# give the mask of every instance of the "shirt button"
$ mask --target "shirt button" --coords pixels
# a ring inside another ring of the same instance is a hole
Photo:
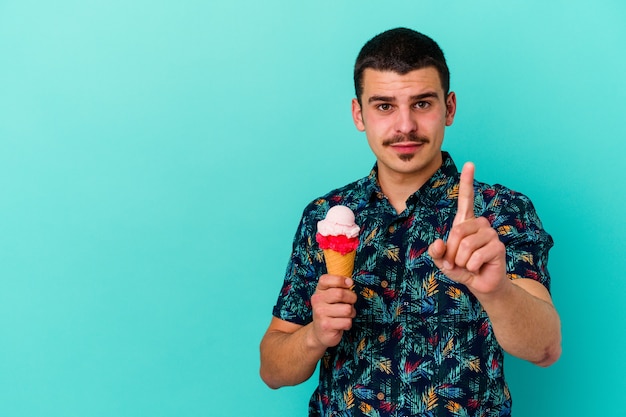
[[[383,343],[386,339],[385,335],[381,335],[378,337],[378,341],[382,343],[382,341]]]
[[[377,399],[382,401],[382,399],[383,401],[385,397],[384,393],[380,392],[377,395]]]
[[[381,287],[383,288],[387,288],[388,286],[388,281],[384,280],[381,283]]]

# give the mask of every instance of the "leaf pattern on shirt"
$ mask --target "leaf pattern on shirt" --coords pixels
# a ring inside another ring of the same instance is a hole
[[[310,416],[431,416],[510,416],[511,398],[503,373],[503,352],[496,340],[488,317],[474,296],[463,286],[449,279],[437,269],[427,253],[428,245],[437,238],[447,238],[456,210],[459,174],[449,154],[444,153],[444,163],[434,176],[407,201],[407,211],[397,214],[383,195],[377,183],[376,166],[366,177],[315,200],[306,207],[296,233],[284,283],[274,310],[274,316],[303,326],[312,320],[310,297],[314,293],[318,278],[326,272],[322,253],[314,239],[317,223],[332,205],[342,204],[351,208],[361,229],[353,277],[358,300],[355,306],[357,313],[350,331],[345,332],[340,344],[328,350],[321,361],[318,386],[309,403]],[[490,186],[475,181],[475,213],[488,219],[506,246],[507,276],[512,279],[529,278],[539,281],[549,289],[550,279],[547,269],[548,252],[553,243],[551,237],[545,232],[529,198],[499,185]]]

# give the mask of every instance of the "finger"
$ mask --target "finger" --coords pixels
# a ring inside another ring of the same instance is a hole
[[[334,275],[324,274],[319,278],[317,288],[319,290],[326,290],[332,288],[350,288],[353,284],[353,279]]]
[[[357,295],[349,287],[333,284],[340,284],[348,279],[344,277],[340,277],[329,275],[322,275],[315,292],[312,297],[312,303],[318,306],[333,304],[339,304],[354,305],[357,300]],[[350,284],[352,280],[351,280],[346,284]],[[342,278],[339,280],[335,279],[337,278]]]
[[[499,241],[493,241],[492,239],[489,243],[473,252],[467,261],[465,267],[467,270],[473,273],[479,273],[483,265],[490,263],[497,259],[504,254],[504,245]]]
[[[464,166],[461,173],[458,196],[458,204],[457,213],[453,222],[453,226],[475,217],[474,210],[474,177],[475,167],[472,162],[467,162]]]
[[[445,242],[441,239],[437,239],[429,246],[428,251],[429,254],[433,260],[437,265],[437,261],[441,260],[441,258],[445,255],[446,251],[446,246]]]
[[[447,265],[456,265],[463,268],[472,251],[484,244],[490,239],[494,237],[497,239],[497,233],[491,228],[487,219],[483,217],[470,219],[458,224],[452,228],[446,242],[446,251],[444,255],[444,260]]]
[[[473,233],[466,236],[461,240],[459,241],[455,256],[451,259],[457,266],[476,272],[476,268],[470,268],[469,262],[472,257],[476,260],[476,256],[480,257],[483,253],[483,248],[489,245],[494,240],[499,242],[497,235],[493,229],[487,228],[482,228]]]
[[[325,317],[341,319],[342,318],[353,319],[356,315],[356,311],[353,305],[349,304],[332,304],[327,306],[322,312]]]
[[[447,244],[441,239],[437,239],[428,247],[428,252],[433,262],[440,270],[449,269],[450,265],[449,262],[445,261],[444,257],[447,251]],[[444,266],[444,261],[446,263]]]
[[[350,289],[342,288],[332,288],[327,290],[323,291],[324,295],[323,297],[325,301],[330,304],[348,304],[353,305],[357,300],[357,296],[354,291]]]
[[[480,218],[471,221],[467,220],[454,225],[449,234],[446,241],[446,249],[443,257],[447,264],[451,265],[456,263],[457,252],[460,250],[460,246],[463,241],[470,236],[478,232],[480,228],[479,221],[480,223]]]

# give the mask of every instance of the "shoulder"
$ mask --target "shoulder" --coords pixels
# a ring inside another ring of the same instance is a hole
[[[303,218],[309,221],[317,221],[324,218],[329,208],[338,205],[345,205],[357,214],[367,203],[373,192],[375,191],[370,177],[364,177],[341,187],[334,189],[323,195],[311,201],[304,209]]]
[[[545,230],[537,212],[530,198],[526,195],[499,184],[491,185],[476,182],[475,212],[487,218],[504,241],[513,240],[522,240],[536,243],[540,243],[549,249],[553,244],[552,238]]]
[[[516,213],[523,217],[528,215],[536,216],[535,208],[530,198],[526,195],[520,192],[511,189],[503,185],[499,184],[490,185],[485,183],[475,182],[475,194],[476,204],[481,206],[482,209],[494,212],[501,212]]]

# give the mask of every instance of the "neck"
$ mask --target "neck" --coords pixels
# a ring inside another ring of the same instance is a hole
[[[380,186],[383,193],[394,208],[398,214],[403,212],[406,208],[406,200],[412,195],[423,185],[423,181],[421,184],[405,182],[395,182],[389,179],[385,180],[379,177]]]
[[[378,178],[379,184],[383,193],[399,215],[406,209],[406,203],[407,199],[421,188],[434,174],[442,164],[428,171],[413,175],[408,175],[395,172],[386,172],[379,167]]]

